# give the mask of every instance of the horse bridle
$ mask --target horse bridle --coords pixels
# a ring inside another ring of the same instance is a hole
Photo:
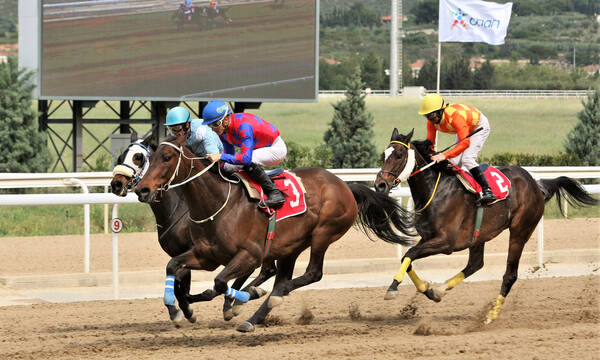
[[[193,160],[197,160],[206,159],[206,157],[198,157],[190,158],[185,155],[182,147],[173,144],[168,142],[161,142],[160,145],[166,145],[170,146],[175,149],[179,152],[179,156],[178,161],[176,168],[168,182],[161,186],[158,190],[166,191],[170,188],[174,188],[185,184],[199,177],[209,170],[216,162],[212,162],[202,170],[190,177],[190,175],[193,169]],[[189,173],[186,178],[181,182],[172,186],[171,184],[174,179],[178,174],[181,161],[182,157],[184,157],[192,162]],[[228,192],[227,197],[225,201],[221,207],[214,213],[210,216],[204,219],[200,220],[195,220],[190,217],[192,216],[188,214],[189,219],[196,224],[200,224],[209,221],[213,221],[216,215],[218,215],[226,206],[230,198],[231,192],[231,181],[227,181],[228,183]],[[223,176],[219,170],[219,174],[223,177]]]
[[[381,169],[378,175],[386,173],[392,175],[394,178],[391,185],[392,189],[398,186],[402,182],[407,180],[411,176],[418,172],[411,172],[416,166],[415,156],[414,149],[411,149],[410,142],[406,143],[399,141],[394,140],[389,143],[392,144],[400,144],[406,147],[408,152],[407,160],[405,165],[403,169],[397,174],[393,172]],[[386,155],[384,161],[388,158],[394,150],[391,146],[384,152]],[[390,153],[386,153],[389,149],[393,149]]]
[[[412,171],[417,165],[415,158],[414,150],[410,148],[410,143],[405,143],[398,141],[391,141],[391,143],[396,143],[400,144],[404,146],[408,149],[408,156],[406,164],[404,168],[399,175],[388,171],[380,170],[379,174],[386,173],[390,174],[394,176],[394,181],[392,182],[391,189],[395,188],[397,186],[402,182],[415,175],[437,163],[433,161],[426,165],[414,171]],[[441,176],[441,172],[439,172],[432,193],[425,205],[418,210],[415,210],[416,213],[420,213],[429,206],[433,199],[436,193]],[[386,159],[392,154],[387,154]],[[412,162],[412,166],[408,164]]]
[[[147,170],[149,165],[150,148],[139,141],[137,141],[129,144],[125,153],[129,153],[130,149],[135,146],[141,147],[145,152],[144,159],[141,166],[137,168],[129,164],[125,163],[125,159],[120,165],[119,163],[113,170],[113,176],[117,175],[121,175],[132,179],[126,183],[127,190],[131,190],[139,182]],[[129,169],[133,173],[131,174],[129,173]]]

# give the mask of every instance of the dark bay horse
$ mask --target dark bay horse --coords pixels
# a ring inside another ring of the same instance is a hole
[[[478,236],[474,236],[476,217],[476,195],[466,191],[455,176],[447,172],[447,160],[426,169],[423,168],[431,162],[428,148],[432,145],[429,141],[411,141],[413,131],[406,135],[399,134],[398,130],[394,129],[388,149],[384,153],[384,163],[375,180],[375,190],[386,194],[399,182],[407,179],[416,209],[415,224],[421,240],[407,251],[402,260],[402,264],[386,294],[386,299],[397,297],[397,287],[407,272],[418,291],[435,301],[440,301],[447,291],[483,267],[485,242],[490,241],[508,227],[510,234],[507,265],[500,292],[486,318],[486,324],[496,319],[507,295],[517,278],[519,261],[524,247],[543,214],[546,202],[556,195],[558,200],[562,194],[572,205],[598,205],[598,200],[592,197],[573,179],[566,177],[537,181],[525,170],[519,166],[497,167],[512,182],[508,199],[494,203],[484,209],[483,221]],[[418,277],[411,264],[415,260],[437,254],[449,254],[469,248],[468,263],[462,271],[439,286],[433,288]]]
[[[206,302],[223,293],[242,301],[248,296],[242,291],[233,291],[228,286],[228,280],[247,276],[263,263],[268,263],[277,260],[277,271],[272,292],[255,314],[248,320],[240,324],[237,329],[244,332],[253,331],[255,324],[262,323],[272,308],[280,304],[285,296],[295,289],[319,281],[322,276],[324,256],[329,245],[343,236],[359,217],[362,231],[374,234],[385,241],[400,244],[408,244],[412,220],[394,200],[385,194],[377,193],[363,185],[348,185],[330,172],[319,168],[300,168],[293,171],[302,179],[306,192],[307,209],[305,213],[278,221],[274,238],[269,249],[264,245],[268,227],[268,216],[248,199],[244,189],[238,184],[233,184],[221,174],[219,165],[194,156],[183,144],[185,139],[170,137],[159,146],[151,158],[149,169],[135,189],[140,201],[151,202],[171,186],[181,185],[194,224],[189,228],[194,237],[194,248],[172,259],[167,266],[167,285],[181,271],[188,269],[207,270],[211,271],[221,265],[225,268],[214,278],[214,288],[203,292]],[[297,278],[292,278],[295,262],[300,253],[310,247],[310,259],[305,273]],[[165,296],[165,304],[171,313],[174,306],[171,296]],[[394,227],[403,233],[397,233]]]
[[[171,257],[179,255],[193,248],[193,235],[190,230],[191,222],[188,215],[189,211],[186,203],[183,199],[183,193],[180,188],[176,188],[171,191],[163,193],[159,198],[149,204],[156,220],[159,244],[164,251]],[[136,135],[132,134],[131,143],[117,159],[117,163],[113,171],[113,178],[111,182],[111,191],[117,196],[127,196],[128,189],[132,189],[143,176],[148,167],[150,157],[156,149],[156,145],[151,143],[151,136],[143,140],[138,140]],[[177,286],[174,290],[176,298],[180,299],[185,297],[188,302],[182,300],[182,304],[198,302],[197,296],[190,294],[191,271],[187,269],[178,274]],[[253,300],[266,294],[266,290],[256,287],[275,275],[275,265],[272,263],[262,267],[259,275],[248,287]],[[225,296],[223,310],[224,320],[229,320],[240,313],[241,303],[232,304],[234,300]],[[191,309],[187,308],[180,312],[172,319],[177,324],[183,320],[183,315],[191,322],[195,322],[196,319]],[[239,290],[248,277],[238,279],[231,287]]]

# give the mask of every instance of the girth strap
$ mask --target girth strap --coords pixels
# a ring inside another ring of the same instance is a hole
[[[472,246],[477,241],[480,234],[480,228],[481,230],[483,216],[484,208],[483,206],[477,206],[476,216],[475,227],[471,243]]]
[[[273,211],[272,215],[269,218],[269,222],[265,242],[263,258],[267,256],[270,250],[271,244],[274,237],[274,234],[276,226],[276,211]]]

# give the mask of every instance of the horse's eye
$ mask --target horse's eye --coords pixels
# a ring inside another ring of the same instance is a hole
[[[165,162],[169,162],[171,160],[172,156],[173,155],[168,155],[166,154],[162,156],[163,161]]]
[[[135,155],[134,153],[133,160],[134,164],[140,167],[143,165],[144,161],[144,155],[141,153],[136,153]]]

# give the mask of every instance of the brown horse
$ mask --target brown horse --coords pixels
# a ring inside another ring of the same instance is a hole
[[[239,184],[233,184],[221,174],[219,166],[194,156],[183,144],[185,139],[172,137],[159,145],[151,159],[149,169],[135,189],[140,201],[151,202],[164,190],[176,185],[183,185],[184,196],[195,224],[189,228],[194,237],[194,248],[172,259],[167,266],[167,282],[164,301],[171,315],[174,307],[170,286],[177,282],[176,275],[185,269],[214,270],[221,264],[225,268],[214,278],[214,288],[202,292],[207,301],[222,294],[244,301],[248,296],[242,291],[233,291],[228,286],[228,280],[246,276],[263,263],[278,261],[274,286],[270,295],[252,317],[238,326],[238,331],[253,331],[255,324],[262,323],[272,308],[283,301],[283,297],[295,289],[321,280],[324,256],[329,245],[343,236],[359,216],[361,228],[367,233],[371,232],[384,241],[409,245],[408,237],[396,232],[389,222],[405,234],[410,234],[411,220],[394,200],[385,194],[376,193],[364,185],[348,185],[328,171],[318,168],[300,168],[293,171],[302,179],[306,192],[307,209],[305,213],[278,221],[275,233],[275,238],[266,252],[265,240],[268,224],[268,216],[248,199],[244,189]],[[295,262],[300,253],[310,247],[310,258],[305,274],[292,279]]]
[[[190,250],[193,246],[193,238],[189,228],[192,223],[188,215],[189,211],[186,203],[183,199],[183,191],[179,188],[175,188],[174,191],[165,192],[157,199],[149,204],[156,219],[159,245],[171,258]],[[113,171],[113,178],[111,182],[111,191],[117,196],[126,196],[129,189],[134,188],[146,171],[152,154],[156,149],[156,145],[151,143],[151,136],[139,141],[136,134],[132,134],[131,143],[117,159],[117,163]],[[177,299],[187,299],[187,301],[177,300],[181,304],[193,303],[199,301],[197,295],[190,295],[190,289],[191,277],[190,270],[186,269],[178,274],[178,282],[174,292]],[[266,290],[256,287],[275,275],[275,263],[264,264],[259,275],[247,286],[250,293],[250,299],[256,299],[266,294]],[[224,319],[228,321],[240,313],[241,303],[232,304],[234,300],[225,296],[223,308]],[[173,321],[177,324],[182,321],[184,315],[191,323],[196,320],[192,310],[188,308],[182,308],[183,312],[178,312]],[[236,280],[232,286],[236,290],[241,288],[247,277]]]
[[[484,266],[484,243],[494,238],[506,228],[510,231],[507,265],[500,292],[486,318],[486,324],[496,319],[503,303],[517,277],[518,265],[524,246],[544,213],[545,203],[555,195],[559,198],[562,194],[573,205],[597,205],[599,201],[591,197],[575,180],[565,177],[536,182],[528,172],[519,166],[501,167],[497,168],[511,181],[510,194],[506,200],[497,202],[485,208],[479,235],[474,237],[476,218],[476,195],[466,191],[454,174],[446,172],[448,161],[424,169],[431,162],[428,148],[432,145],[429,141],[411,141],[413,131],[406,135],[399,134],[398,130],[394,129],[388,149],[384,153],[384,163],[375,180],[375,189],[385,194],[400,181],[407,179],[416,208],[416,229],[422,239],[407,251],[402,260],[402,264],[386,294],[386,300],[397,297],[397,287],[407,272],[418,291],[435,301],[440,301],[447,291]],[[447,254],[469,248],[468,264],[462,271],[438,287],[433,288],[418,277],[411,264],[415,260],[440,253]]]

